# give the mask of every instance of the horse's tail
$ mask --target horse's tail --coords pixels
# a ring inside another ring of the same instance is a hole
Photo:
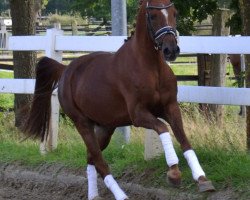
[[[52,59],[47,57],[43,57],[38,63],[36,67],[36,77],[35,90],[33,99],[29,113],[26,119],[24,124],[21,129],[28,137],[37,138],[41,138],[42,142],[46,136],[47,137],[49,129],[51,112],[51,97],[54,89],[56,89],[61,76],[66,66]]]

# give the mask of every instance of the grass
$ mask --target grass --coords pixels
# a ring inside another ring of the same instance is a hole
[[[7,110],[7,109],[15,107],[14,106],[14,94],[0,94],[0,106],[3,110]],[[0,71],[0,78],[13,78],[13,72],[4,71]]]
[[[236,113],[226,117],[224,125],[218,126],[215,121],[208,121],[198,110],[196,106],[192,106],[182,105],[182,110],[184,122],[184,127],[188,137],[192,143],[194,148],[203,167],[208,176],[214,183],[218,190],[228,187],[245,192],[249,189],[250,172],[249,168],[250,164],[250,156],[246,151],[246,140],[244,122]],[[60,124],[58,148],[54,151],[45,156],[41,156],[39,152],[39,143],[31,140],[21,141],[23,137],[14,127],[13,113],[3,113],[0,117],[0,158],[1,162],[17,162],[24,165],[35,166],[43,164],[48,164],[59,163],[69,167],[78,168],[83,168],[86,164],[86,150],[82,140],[69,120],[61,119]],[[163,155],[149,161],[144,161],[144,130],[132,127],[132,138],[130,144],[121,144],[120,135],[116,133],[109,146],[104,152],[104,156],[111,168],[114,175],[121,178],[130,172],[134,178],[133,182],[137,182],[146,186],[163,187],[168,187],[165,180],[166,172],[166,163]],[[183,190],[191,191],[197,189],[192,179],[190,170],[183,156],[179,146],[175,140],[175,144],[180,160],[180,167],[183,174]]]
[[[175,75],[198,75],[198,70],[197,65],[195,62],[197,61],[196,57],[178,57],[176,61],[177,62],[183,62],[190,63],[187,65],[186,63],[185,65],[180,63],[176,64],[170,64],[171,68],[173,71]],[[234,75],[232,67],[232,65],[228,63],[226,69],[226,79],[225,86],[228,87],[236,87],[236,81],[231,79]],[[196,86],[198,85],[197,81],[180,81],[179,80],[178,85],[192,85]]]

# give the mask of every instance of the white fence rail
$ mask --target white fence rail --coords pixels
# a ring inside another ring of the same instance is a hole
[[[9,37],[9,43],[6,50],[10,50],[14,51],[17,50],[22,51],[35,50],[42,50],[46,51],[49,45],[54,45],[54,51],[109,51],[113,52],[117,51],[124,42],[127,37],[123,36],[65,36],[59,35],[63,33],[61,33],[57,30],[49,29],[46,36],[13,36]],[[220,36],[180,36],[179,40],[180,44],[181,53],[221,54],[250,54],[250,46],[249,44],[250,40],[249,36],[234,37]],[[49,39],[54,37],[54,40],[52,44],[49,43]]]
[[[178,86],[178,101],[181,102],[202,103],[212,104],[231,105],[241,105],[250,106],[250,89],[248,88],[240,88],[218,87],[196,86]]]
[[[0,93],[4,93],[21,94],[32,94],[34,93],[35,79],[0,79]]]
[[[114,52],[123,44],[126,37],[122,36],[63,36],[63,32],[61,30],[53,29],[49,29],[45,36],[11,36],[7,42],[6,40],[7,47],[3,50],[20,51],[26,51],[31,50],[35,51],[40,50],[45,51],[46,56],[50,57],[58,61],[62,61],[62,51],[86,51],[90,52],[95,51],[107,51]],[[202,36],[198,37],[194,36],[180,36],[180,45],[181,53],[197,53],[220,54],[250,54],[250,37],[224,37]],[[211,87],[189,86],[179,86],[178,101],[183,102],[190,102],[203,103],[218,104],[241,105],[250,105],[250,89],[240,88]],[[34,80],[29,80],[21,79],[17,80],[11,79],[0,79],[0,92],[5,93],[33,93],[34,89]],[[54,117],[52,118],[56,124],[58,123],[58,118],[59,108],[57,100],[55,100],[56,108],[53,109]],[[55,135],[54,140],[57,138],[57,125],[53,124],[54,130],[52,135]],[[50,142],[51,149],[56,148],[57,141]]]
[[[246,36],[237,37],[219,36],[182,36],[184,37],[180,37],[180,42],[181,52],[184,53],[191,53],[210,54],[250,54],[250,47],[249,45],[250,37]]]
[[[197,86],[178,86],[178,95],[177,97],[179,102],[203,103],[211,104],[232,105],[241,105],[250,106],[250,89],[246,88],[237,88],[219,87]],[[34,94],[35,79],[0,79],[0,93],[24,94]],[[56,94],[56,92],[53,93]]]

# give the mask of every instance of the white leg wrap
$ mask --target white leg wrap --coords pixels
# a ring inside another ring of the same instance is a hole
[[[98,194],[97,179],[97,174],[96,169],[94,165],[88,165],[87,167],[87,171],[88,187],[88,200],[92,200],[100,194]]]
[[[178,164],[179,161],[174,148],[173,145],[170,133],[168,132],[166,132],[159,135],[159,136],[161,140],[163,146],[164,152],[165,150],[165,155],[168,166],[170,167],[176,164]]]
[[[202,168],[199,163],[198,159],[194,151],[192,150],[186,150],[188,151],[184,152],[184,156],[186,159],[190,168],[191,168],[192,174],[194,180],[198,181],[198,178],[201,176],[205,176],[205,174]]]
[[[119,186],[115,180],[112,175],[108,175],[104,178],[104,182],[108,189],[109,187],[110,191],[114,194],[116,200],[124,200],[129,198],[127,196]]]

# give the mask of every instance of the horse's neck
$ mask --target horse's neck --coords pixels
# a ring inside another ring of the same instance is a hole
[[[134,35],[134,36],[131,40],[130,47],[129,47],[131,51],[129,55],[130,57],[132,52],[134,54],[133,58],[137,60],[136,62],[138,62],[141,64],[134,66],[137,68],[147,68],[151,70],[149,71],[161,71],[161,67],[165,67],[166,63],[165,63],[162,55],[161,52],[155,50],[154,45],[150,43],[149,42],[147,37],[143,35]]]
[[[150,36],[149,36],[147,28],[141,26],[136,29],[135,34],[132,39],[131,43],[133,51],[139,56],[143,57],[143,59],[144,61],[152,64],[155,63],[161,63],[163,58],[161,52],[156,50],[154,46],[154,44]]]
[[[155,46],[154,48],[154,43],[151,38],[147,29],[145,5],[142,5],[142,7],[139,12],[137,18],[135,33],[134,34],[130,40],[129,44],[125,45],[125,49],[129,46],[130,53],[134,52],[135,53],[137,58],[141,57],[144,62],[150,65],[159,65],[163,63],[163,57],[160,51],[156,51]]]

